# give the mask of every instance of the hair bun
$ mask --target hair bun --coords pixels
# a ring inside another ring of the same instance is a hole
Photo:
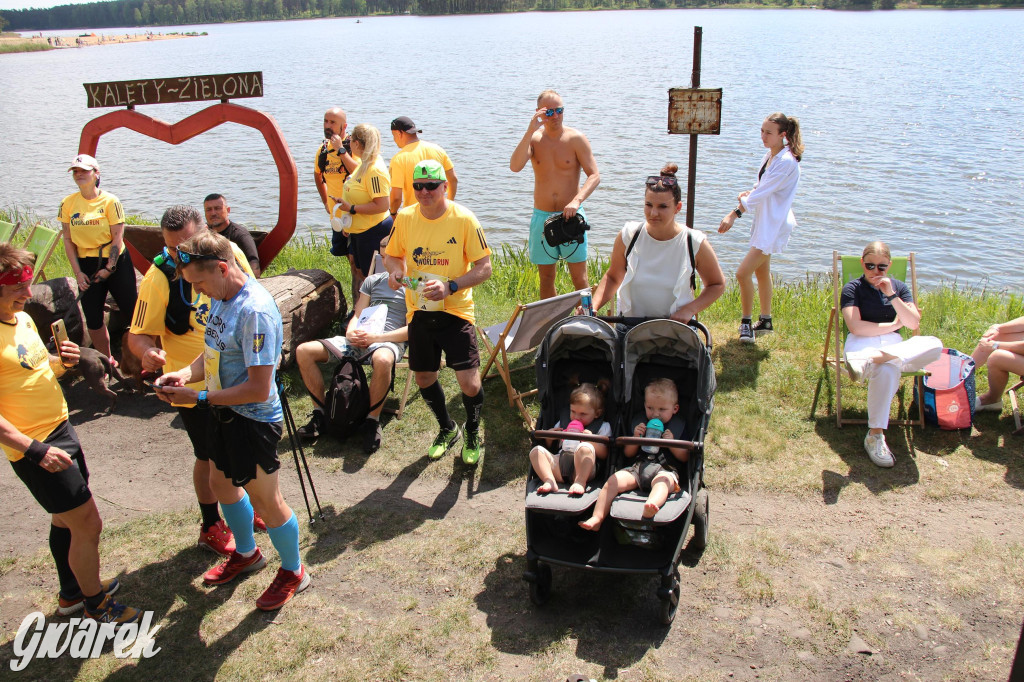
[[[670,177],[675,177],[676,173],[678,170],[678,165],[669,163],[664,166],[660,173],[661,176]]]

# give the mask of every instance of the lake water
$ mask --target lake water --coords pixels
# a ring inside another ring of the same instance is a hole
[[[387,159],[396,151],[387,131],[391,118],[407,114],[451,155],[459,176],[459,200],[477,213],[492,243],[524,241],[532,204],[532,170],[511,174],[507,163],[542,89],[555,87],[566,101],[565,123],[590,137],[603,183],[587,203],[593,245],[606,254],[623,221],[642,219],[643,179],[669,161],[679,163],[684,178],[688,136],[666,135],[667,88],[689,86],[693,25],[704,27],[702,86],[724,88],[721,135],[700,137],[695,226],[710,233],[753,180],[763,151],[757,134],[763,117],[776,109],[801,118],[806,148],[795,211],[799,224],[786,253],[774,258],[773,268],[787,280],[830,269],[832,249],[856,253],[867,241],[882,237],[897,251],[917,250],[923,285],[949,280],[1020,292],[1023,246],[1021,209],[1024,192],[1024,13],[1010,10],[843,13],[826,11],[668,10],[439,17],[384,17],[202,26],[209,37],[0,56],[0,204],[18,204],[50,216],[74,186],[66,171],[85,122],[109,110],[87,110],[83,82],[263,70],[266,97],[236,102],[266,111],[278,120],[300,169],[299,234],[327,233],[327,221],[311,178],[324,109],[337,104],[348,110],[350,125],[368,121],[383,130]],[[174,148],[122,130],[103,136],[99,149],[104,187],[120,197],[127,211],[155,218],[171,203],[195,203],[214,190],[230,197],[235,220],[254,226],[273,226],[277,212],[277,169],[257,132],[229,124]],[[748,216],[728,234],[710,237],[727,271],[732,271],[747,250]],[[207,105],[197,103],[140,107],[141,112],[166,121],[178,121]]]

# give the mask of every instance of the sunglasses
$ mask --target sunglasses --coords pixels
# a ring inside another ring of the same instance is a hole
[[[414,191],[434,191],[444,183],[441,181],[432,181],[430,182],[414,182],[413,187]]]
[[[660,184],[667,189],[677,185],[677,179],[674,177],[657,175],[647,176],[646,185],[649,188],[653,188]]]
[[[197,262],[207,260],[214,260],[222,262],[228,262],[215,254],[192,254],[178,248],[176,250],[179,262],[183,265],[186,265],[192,262]]]
[[[553,109],[549,108],[545,110],[545,117],[552,117],[557,114],[560,115],[564,112],[564,107],[558,107]]]
[[[865,262],[863,264],[866,270],[873,271],[877,268],[881,272],[885,272],[890,266],[890,264],[881,264],[869,263]]]

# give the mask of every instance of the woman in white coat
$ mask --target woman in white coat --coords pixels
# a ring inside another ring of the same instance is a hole
[[[756,333],[767,333],[773,331],[771,313],[772,285],[770,266],[771,255],[784,251],[796,222],[791,208],[800,178],[800,161],[804,150],[798,120],[780,113],[773,113],[767,117],[761,127],[761,140],[768,151],[761,163],[757,180],[752,189],[738,195],[738,206],[727,214],[720,224],[718,233],[725,233],[732,227],[736,219],[749,211],[754,211],[749,250],[736,272],[741,295],[742,318],[739,333],[741,342],[754,342]],[[751,324],[754,291],[753,276],[756,276],[760,307],[759,322]]]

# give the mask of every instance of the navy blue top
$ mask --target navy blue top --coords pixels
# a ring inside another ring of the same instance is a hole
[[[841,308],[856,306],[859,310],[862,321],[877,323],[886,323],[893,322],[897,316],[896,312],[891,302],[887,301],[885,296],[879,289],[873,288],[863,276],[855,280],[849,282],[844,286],[841,296]],[[894,293],[902,300],[907,303],[913,303],[913,298],[909,287],[901,281],[890,278]]]

